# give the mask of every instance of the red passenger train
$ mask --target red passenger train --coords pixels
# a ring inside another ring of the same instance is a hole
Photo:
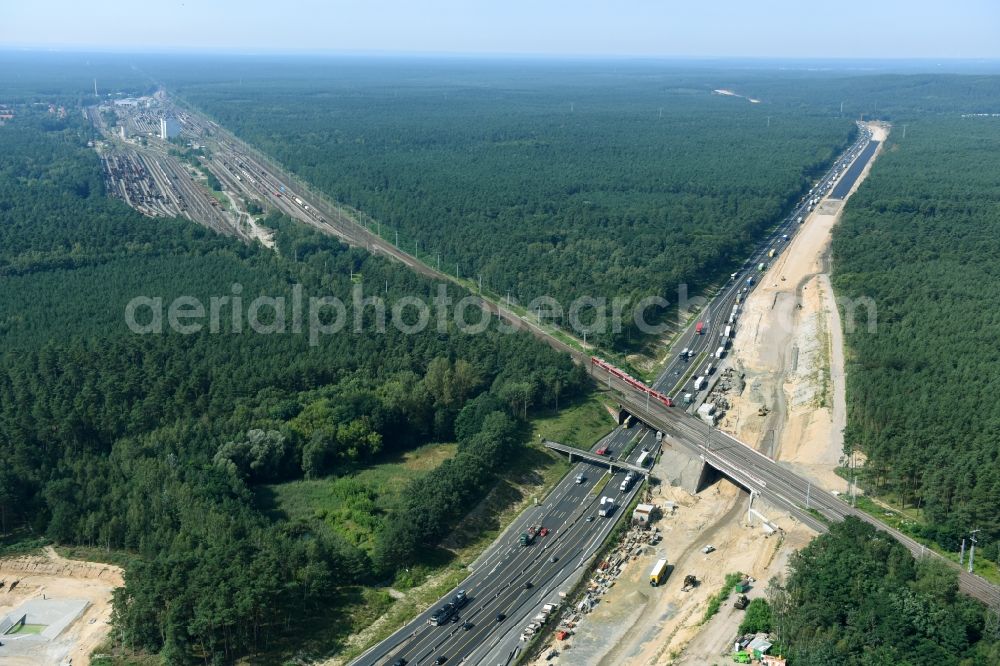
[[[634,378],[630,375],[597,357],[591,356],[591,363],[596,366],[619,378],[631,386],[645,393],[665,406],[670,407],[674,406],[671,398],[647,386],[642,382]]]

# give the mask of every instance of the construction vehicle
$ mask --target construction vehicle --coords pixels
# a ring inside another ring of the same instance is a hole
[[[520,536],[519,540],[521,546],[527,546],[533,543],[536,535],[537,531],[535,527],[529,527],[527,531],[523,532]]]
[[[739,594],[734,603],[734,608],[738,610],[745,610],[749,604],[749,600],[746,594]]]
[[[654,566],[650,573],[650,585],[655,587],[661,584],[665,580],[667,573],[667,559],[660,559]]]
[[[686,575],[683,581],[682,592],[687,592],[691,590],[698,585],[698,582],[696,576],[690,574]]]

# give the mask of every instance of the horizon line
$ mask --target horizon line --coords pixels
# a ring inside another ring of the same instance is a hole
[[[563,53],[484,51],[425,51],[421,50],[401,51],[376,49],[362,50],[276,48],[272,49],[246,49],[242,47],[203,47],[167,46],[151,48],[133,47],[113,47],[93,45],[0,45],[0,52],[12,53],[122,55],[142,56],[155,55],[221,55],[250,57],[273,56],[300,57],[347,57],[490,60],[521,59],[541,60],[636,61],[687,61],[806,62],[868,63],[877,62],[893,63],[914,62],[983,63],[1000,63],[1000,56],[854,56],[832,55],[699,55],[691,54]]]

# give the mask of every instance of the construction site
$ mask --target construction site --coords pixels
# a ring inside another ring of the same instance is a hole
[[[730,663],[783,664],[781,655],[770,655],[767,635],[739,635],[744,610],[751,600],[765,595],[766,581],[783,573],[790,554],[805,545],[815,535],[807,527],[773,509],[749,509],[747,494],[724,479],[697,494],[666,484],[652,488],[653,521],[637,520],[602,559],[574,595],[566,598],[556,620],[543,627],[528,627],[521,639],[528,641],[538,635],[533,664],[603,664],[683,664],[693,666]],[[718,613],[705,617],[711,598],[720,593],[728,576],[741,572],[734,591],[720,602]]]
[[[0,662],[7,666],[85,666],[89,663],[91,654],[107,636],[110,626],[112,591],[123,584],[122,570],[110,565],[65,559],[49,547],[40,555],[28,555],[0,560]]]

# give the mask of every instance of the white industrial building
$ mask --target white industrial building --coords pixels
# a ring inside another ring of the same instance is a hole
[[[161,117],[160,122],[160,138],[163,140],[168,140],[177,137],[180,133],[180,125],[173,117]]]

